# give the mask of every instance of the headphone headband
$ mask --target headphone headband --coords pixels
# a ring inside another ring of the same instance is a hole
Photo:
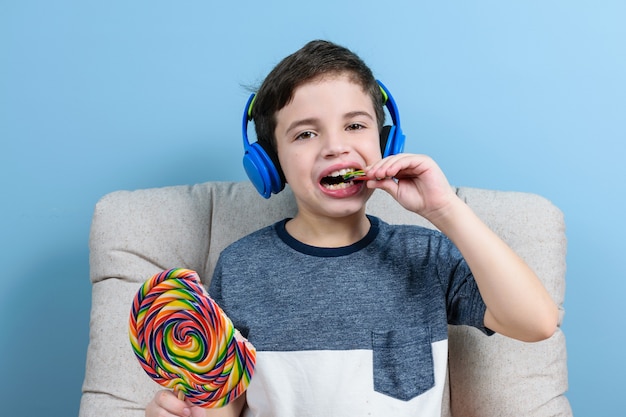
[[[285,180],[279,165],[277,157],[273,149],[269,149],[264,142],[258,142],[250,143],[247,132],[248,123],[252,118],[252,109],[257,95],[253,93],[248,99],[242,116],[242,134],[244,150],[243,166],[249,178],[259,193],[265,198],[269,198],[272,193],[276,194],[284,188]],[[377,80],[383,97],[383,102],[391,117],[393,125],[384,127],[381,136],[381,150],[383,158],[392,155],[402,152],[404,147],[405,137],[401,130],[399,112],[393,97],[383,83]]]

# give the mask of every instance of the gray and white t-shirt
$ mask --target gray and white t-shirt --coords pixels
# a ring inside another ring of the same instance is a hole
[[[493,332],[484,327],[485,306],[469,268],[456,247],[440,232],[414,226],[390,225],[370,215],[371,229],[364,238],[352,245],[339,248],[322,248],[310,246],[297,241],[286,232],[284,220],[246,236],[224,250],[217,264],[209,292],[241,332],[257,348],[257,365],[247,395],[248,408],[246,416],[425,416],[440,416],[447,365],[447,324],[473,325],[489,335]]]

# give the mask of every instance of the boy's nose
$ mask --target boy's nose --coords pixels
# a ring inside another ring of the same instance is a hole
[[[325,157],[331,157],[339,155],[345,153],[349,150],[349,145],[346,139],[343,134],[345,132],[332,132],[334,133],[327,134],[324,139],[324,144],[323,153]]]

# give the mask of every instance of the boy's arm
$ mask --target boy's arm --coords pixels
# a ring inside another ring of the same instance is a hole
[[[447,235],[462,253],[472,272],[487,307],[485,315],[485,326],[498,333],[524,341],[538,341],[551,337],[556,328],[558,319],[558,310],[555,304],[535,274],[520,257],[480,220],[464,202],[457,198],[446,211],[433,219],[429,219],[440,230]]]
[[[387,178],[379,181],[368,181],[368,187],[383,189],[393,196],[402,206],[425,217],[447,236],[457,246],[471,269],[487,308],[485,315],[485,326],[498,333],[524,341],[536,341],[546,339],[554,333],[558,319],[557,307],[533,271],[495,233],[491,231],[453,191],[443,173],[433,160],[423,155],[400,154],[382,160],[367,169],[368,177]]]

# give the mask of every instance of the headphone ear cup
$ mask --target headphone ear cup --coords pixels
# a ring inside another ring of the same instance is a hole
[[[392,155],[396,155],[404,151],[405,136],[402,132],[400,126],[400,119],[398,109],[394,99],[389,91],[381,82],[377,80],[381,91],[384,104],[394,123],[390,126],[384,126],[381,132],[380,142],[381,146],[381,151],[383,158]]]
[[[285,181],[281,170],[277,169],[275,158],[272,157],[273,151],[268,152],[262,143],[256,142],[247,146],[244,154],[243,161],[244,168],[250,180],[257,190],[263,197],[268,198],[274,193],[280,192],[284,187]]]
[[[393,127],[389,125],[385,125],[382,129],[380,135],[380,143],[381,153],[384,157],[389,155],[386,155],[387,148],[387,144],[389,140],[389,135],[392,128]]]
[[[383,127],[381,134],[380,140],[381,146],[381,150],[383,158],[391,155],[395,155],[403,152],[404,148],[405,137],[401,130],[394,125],[390,126],[388,125]]]

